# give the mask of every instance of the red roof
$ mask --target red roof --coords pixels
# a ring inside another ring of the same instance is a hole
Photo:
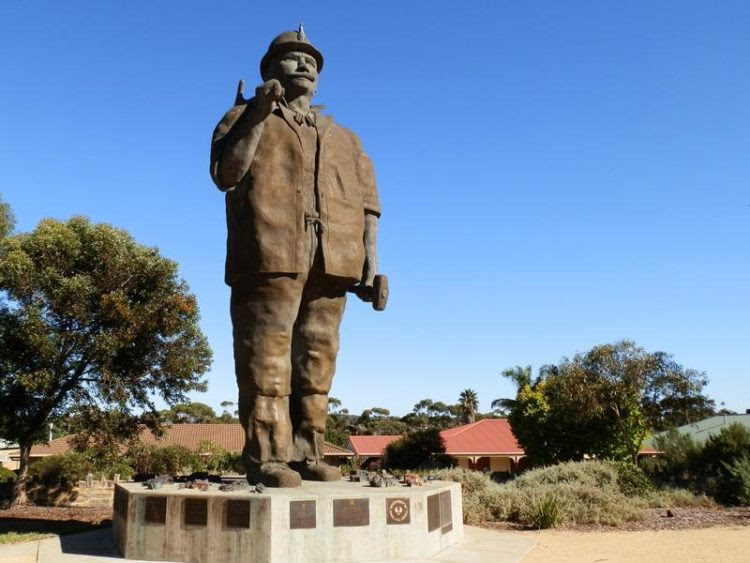
[[[147,429],[141,429],[139,438],[142,443],[157,445],[161,447],[175,445],[179,445],[195,450],[200,443],[207,440],[232,453],[241,453],[244,444],[245,434],[240,424],[173,424],[165,427],[165,434],[159,440]],[[70,442],[70,436],[65,436],[44,444],[33,445],[30,456],[37,457],[65,453],[71,449]],[[346,456],[353,455],[351,451],[325,442],[323,455]]]
[[[379,456],[383,454],[385,449],[390,443],[402,439],[403,435],[384,435],[380,436],[350,435],[349,440],[347,444],[347,448],[359,456]]]
[[[512,432],[510,425],[506,419],[483,419],[473,423],[445,430],[440,433],[445,443],[446,453],[450,455],[497,455],[501,454],[514,455],[524,455],[524,451],[520,446]]]

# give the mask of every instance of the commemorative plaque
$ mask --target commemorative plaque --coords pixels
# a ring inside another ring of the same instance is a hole
[[[451,495],[450,491],[444,491],[439,493],[440,505],[440,517],[441,533],[446,533],[452,530],[452,520],[451,499]]]
[[[205,526],[207,522],[207,499],[194,499],[186,498],[183,503],[184,509],[184,525]]]
[[[226,528],[250,528],[250,500],[230,499],[225,502],[226,518]]]
[[[369,525],[369,499],[334,499],[333,502],[334,527],[351,526],[365,526]]]
[[[150,496],[145,499],[144,521],[148,523],[160,524],[164,524],[166,520],[166,507],[167,501],[166,497],[158,497]]]
[[[290,501],[290,529],[314,529],[316,526],[316,500],[301,500],[299,501]]]
[[[439,494],[434,494],[427,497],[428,532],[431,532],[439,528],[441,524],[440,511],[440,503]]]
[[[386,521],[387,525],[410,524],[410,500],[407,496],[402,498],[386,498]]]

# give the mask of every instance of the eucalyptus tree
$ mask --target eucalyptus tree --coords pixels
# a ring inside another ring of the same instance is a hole
[[[92,224],[87,218],[77,217],[68,221],[44,220],[30,233],[7,236],[0,243],[0,424],[0,437],[20,444],[20,469],[13,502],[27,502],[25,485],[31,446],[43,439],[48,420],[72,411],[90,415],[102,411],[113,414],[99,419],[118,422],[112,426],[133,432],[141,422],[158,431],[159,418],[155,403],[157,397],[171,405],[187,401],[187,392],[206,389],[202,376],[210,366],[211,351],[199,327],[197,303],[184,281],[178,279],[176,263],[161,256],[157,250],[140,245],[126,232],[104,224]]]

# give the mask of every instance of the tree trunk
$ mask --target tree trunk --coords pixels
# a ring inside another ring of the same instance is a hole
[[[30,452],[32,445],[31,443],[20,443],[20,451],[19,470],[17,478],[14,485],[12,506],[25,505],[30,503],[27,495],[26,488],[28,471]]]

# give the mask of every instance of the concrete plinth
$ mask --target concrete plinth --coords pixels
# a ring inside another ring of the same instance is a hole
[[[431,482],[419,487],[402,486],[375,488],[365,484],[348,482],[322,483],[304,481],[301,487],[293,489],[267,489],[265,493],[222,492],[214,485],[210,491],[179,489],[177,485],[170,485],[158,490],[149,490],[139,483],[119,483],[115,489],[113,528],[114,539],[124,558],[205,563],[246,562],[272,563],[349,562],[427,559],[463,539],[462,506],[460,483]]]

